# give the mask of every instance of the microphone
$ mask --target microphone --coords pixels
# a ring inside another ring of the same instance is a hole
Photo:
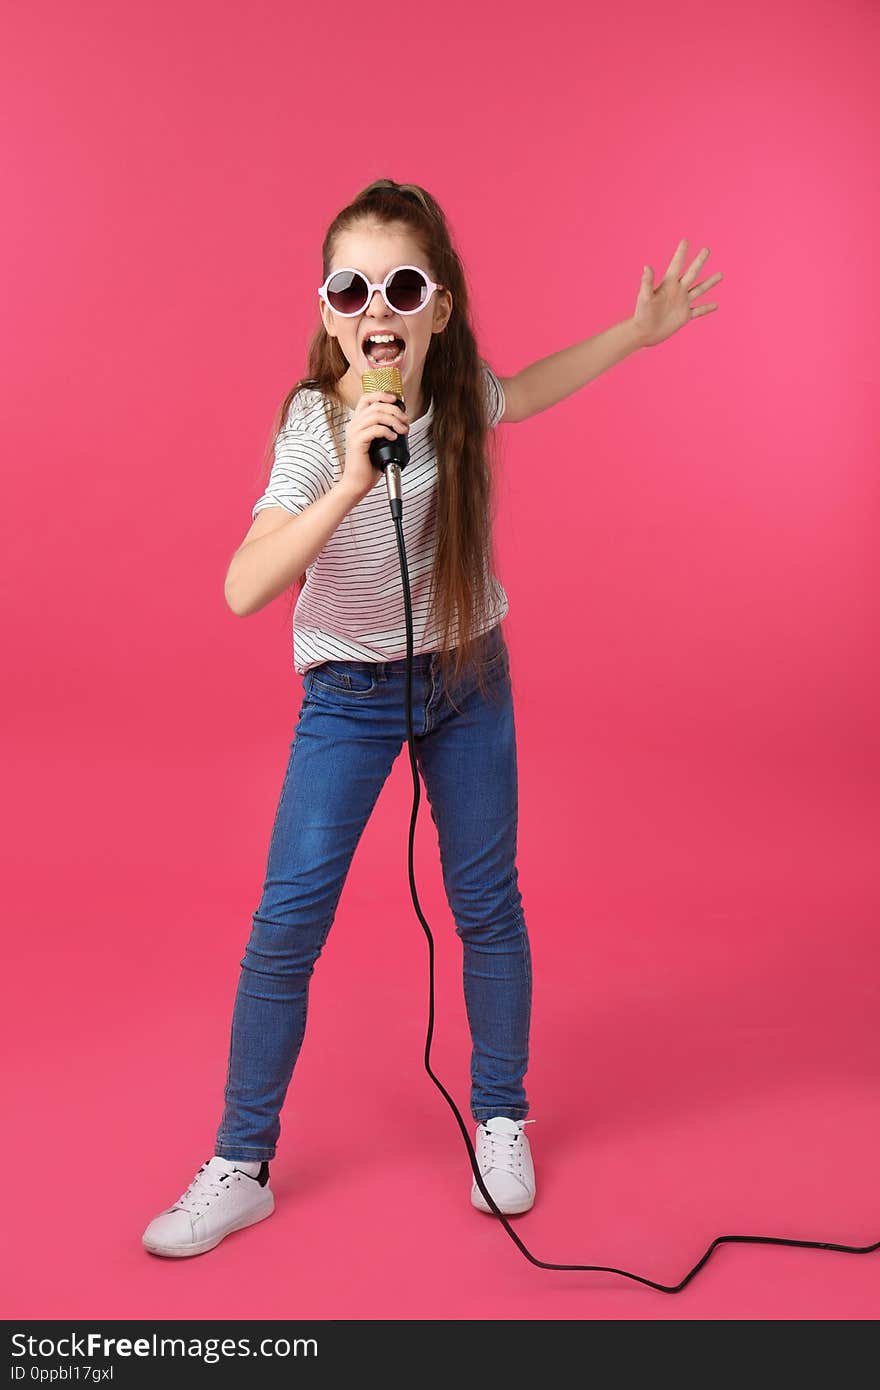
[[[402,516],[402,503],[400,483],[400,471],[410,461],[410,456],[406,434],[399,434],[396,439],[378,437],[371,440],[369,447],[369,456],[373,465],[385,473],[387,490],[393,516]],[[375,391],[394,393],[398,407],[404,408],[401,373],[397,366],[386,367],[379,366],[374,369],[369,369],[362,374],[362,387],[364,393]]]

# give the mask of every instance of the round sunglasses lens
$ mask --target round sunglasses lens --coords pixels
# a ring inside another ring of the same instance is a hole
[[[333,309],[344,314],[353,314],[365,307],[367,288],[363,276],[356,272],[348,271],[340,271],[329,280],[327,287],[327,297]]]
[[[404,313],[415,312],[426,300],[428,287],[426,279],[419,271],[409,268],[404,268],[394,273],[388,283],[387,292],[390,303],[397,310]]]

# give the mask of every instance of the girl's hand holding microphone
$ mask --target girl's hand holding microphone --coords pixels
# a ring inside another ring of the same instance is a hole
[[[366,495],[382,476],[381,470],[375,467],[369,458],[369,448],[373,438],[395,438],[408,431],[409,425],[405,411],[395,403],[397,398],[390,392],[373,391],[362,394],[346,429],[346,455],[342,483],[360,498]]]

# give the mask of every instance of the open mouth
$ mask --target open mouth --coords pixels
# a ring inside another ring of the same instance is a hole
[[[365,340],[362,346],[365,357],[373,364],[379,366],[398,365],[402,360],[405,353],[405,342],[394,334],[393,340],[389,342],[375,343],[369,340]]]

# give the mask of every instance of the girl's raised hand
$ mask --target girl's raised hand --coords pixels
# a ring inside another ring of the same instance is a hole
[[[362,394],[346,428],[346,456],[343,476],[347,486],[351,486],[360,496],[365,496],[383,474],[372,463],[369,456],[369,446],[374,438],[396,438],[410,429],[408,419],[404,411],[395,403],[397,398],[390,392],[373,391]]]
[[[719,306],[717,302],[694,307],[693,301],[723,278],[720,272],[694,285],[697,276],[710,253],[705,247],[700,251],[684,274],[680,275],[688,244],[684,238],[678,245],[660,285],[654,288],[652,267],[645,266],[633,319],[642,346],[652,346],[664,341],[691,319],[714,312]]]

